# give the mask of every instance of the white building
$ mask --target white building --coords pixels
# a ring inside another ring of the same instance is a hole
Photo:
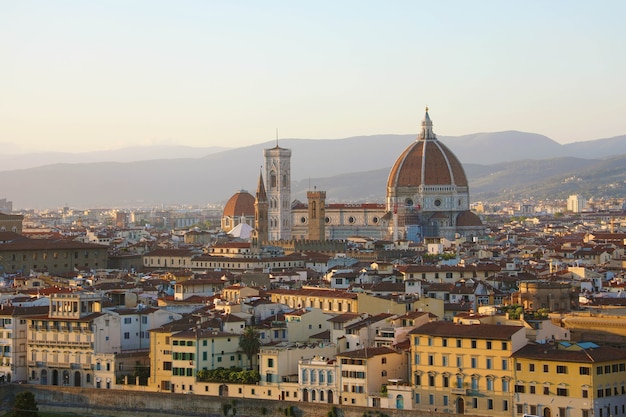
[[[584,211],[587,207],[587,201],[580,195],[570,195],[567,200],[567,210],[572,212],[577,213]]]

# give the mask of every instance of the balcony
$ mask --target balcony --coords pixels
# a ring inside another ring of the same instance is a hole
[[[464,388],[451,388],[450,391],[453,394],[461,395],[465,395],[467,394],[467,390]]]
[[[73,347],[88,348],[92,348],[92,343],[90,342],[63,341],[55,340],[33,340],[29,343],[32,345],[47,346],[62,346]]]

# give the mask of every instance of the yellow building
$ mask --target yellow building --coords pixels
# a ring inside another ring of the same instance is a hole
[[[510,416],[513,402],[513,371],[511,355],[526,344],[525,329],[520,326],[512,326],[481,324],[464,325],[447,322],[430,322],[420,326],[410,332],[412,373],[414,392],[414,403],[412,408],[418,410],[433,410],[449,413],[495,416]]]
[[[365,407],[380,407],[380,399],[384,386],[391,380],[403,379],[406,374],[406,362],[405,355],[387,347],[374,347],[346,352],[337,355],[336,359],[339,365],[340,389],[340,404]],[[401,403],[406,399],[398,399]]]
[[[267,292],[272,302],[283,304],[295,309],[304,308],[318,308],[326,312],[338,313],[351,312],[358,312],[358,307],[357,294],[345,291],[331,289],[315,288],[305,288],[295,290],[279,289],[271,290]]]
[[[51,296],[48,314],[28,316],[28,354],[27,363],[30,383],[45,385],[60,385],[80,387],[94,387],[93,360],[94,353],[113,353],[113,349],[119,349],[119,319],[101,311],[101,297],[93,293],[58,293]],[[116,329],[111,339],[108,335],[110,327]]]
[[[246,358],[239,350],[239,335],[220,331],[210,328],[199,328],[187,325],[184,330],[179,329],[183,324],[173,324],[151,331],[151,343],[150,358],[151,370],[150,385],[159,391],[168,391],[180,393],[192,393],[198,390],[197,377],[198,371],[222,368],[243,367],[246,363]]]
[[[513,354],[515,370],[515,415],[527,414],[549,417],[604,417],[626,415],[626,351],[610,347],[602,347],[590,342],[579,343],[559,342],[550,344],[529,344]]]

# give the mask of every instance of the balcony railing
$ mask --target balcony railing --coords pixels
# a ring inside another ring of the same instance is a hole
[[[467,390],[464,388],[451,388],[450,392],[453,394],[464,395],[468,394],[467,393]]]

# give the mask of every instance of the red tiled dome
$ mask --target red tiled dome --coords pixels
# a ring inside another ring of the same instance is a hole
[[[478,216],[474,213],[468,210],[460,213],[457,217],[456,224],[461,227],[482,226],[482,222]]]
[[[454,185],[458,187],[468,187],[468,182],[463,167],[451,150],[438,140],[432,130],[432,124],[427,112],[423,124],[423,129],[418,139],[405,150],[396,161],[390,172],[387,185],[392,188],[399,187],[416,187],[422,185],[432,186],[437,185]]]
[[[241,191],[233,195],[228,201],[224,207],[223,216],[228,217],[239,217],[243,215],[246,216],[254,216],[255,212],[254,204],[256,198],[246,191],[242,190]]]

